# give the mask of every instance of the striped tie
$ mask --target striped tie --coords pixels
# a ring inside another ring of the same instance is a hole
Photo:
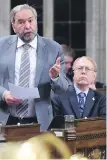
[[[30,73],[30,62],[29,53],[28,51],[30,47],[30,45],[26,44],[24,46],[23,44],[24,52],[22,53],[21,60],[20,70],[19,77],[19,86],[24,87],[29,87]],[[17,116],[22,118],[26,116],[28,113],[28,100],[24,100],[23,102],[16,107],[16,110]]]
[[[86,96],[86,94],[82,92],[78,94],[79,100],[79,107],[81,118],[83,116],[84,106],[85,106],[84,99]]]

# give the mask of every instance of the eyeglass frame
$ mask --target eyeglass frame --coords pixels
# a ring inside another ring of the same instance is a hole
[[[88,66],[81,66],[79,67],[78,67],[74,69],[73,70],[73,71],[78,70],[76,71],[82,72],[84,68],[86,72],[97,72],[95,69],[87,67]]]

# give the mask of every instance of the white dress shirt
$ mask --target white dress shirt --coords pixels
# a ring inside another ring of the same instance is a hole
[[[29,48],[30,66],[30,80],[29,87],[32,88],[35,86],[35,82],[36,66],[36,59],[37,43],[37,35],[34,40],[28,44],[32,47]],[[19,81],[20,66],[21,64],[21,56],[23,52],[24,49],[22,45],[25,44],[20,38],[18,38],[17,45],[16,53],[15,68],[15,85],[17,85],[18,87]],[[34,117],[36,113],[35,112],[34,99],[29,99],[28,104],[28,115],[25,117]],[[10,109],[11,116],[12,115],[14,116],[17,117],[16,108],[17,107],[13,106]]]

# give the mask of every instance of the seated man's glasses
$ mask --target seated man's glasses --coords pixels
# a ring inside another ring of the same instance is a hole
[[[86,72],[96,72],[95,69],[87,67],[88,66],[82,66],[75,68],[74,71],[77,70],[79,72],[81,72],[85,69]]]

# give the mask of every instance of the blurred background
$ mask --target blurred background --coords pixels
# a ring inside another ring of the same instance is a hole
[[[80,57],[85,55],[88,56],[92,57],[96,62],[98,66],[98,72],[97,81],[106,84],[106,30],[106,9],[107,3],[106,5],[106,0],[17,0],[19,1],[11,0],[0,0],[0,36],[6,36],[4,35],[14,34],[10,24],[10,10],[17,5],[27,3],[32,6],[37,10],[38,16],[38,31],[39,35],[49,37],[47,38],[53,39],[61,44],[65,44],[69,45],[73,48],[74,48],[76,53],[76,57]]]

